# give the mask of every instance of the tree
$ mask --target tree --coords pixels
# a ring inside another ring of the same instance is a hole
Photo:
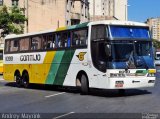
[[[153,44],[156,49],[160,49],[160,41],[153,39]]]
[[[24,31],[24,24],[27,19],[20,9],[21,8],[16,7],[6,8],[8,7],[4,6],[0,9],[0,29],[3,29],[3,32],[1,34],[3,38],[5,36],[12,33],[19,34],[23,33]]]

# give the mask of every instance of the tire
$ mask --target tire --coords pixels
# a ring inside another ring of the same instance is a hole
[[[22,80],[20,74],[19,73],[14,76],[15,77],[16,85],[18,88],[22,87]]]
[[[81,94],[83,95],[87,95],[89,91],[88,81],[87,77],[83,74],[82,73],[81,80]]]
[[[24,88],[29,88],[30,84],[29,81],[29,77],[28,73],[24,73],[22,76],[22,81]]]

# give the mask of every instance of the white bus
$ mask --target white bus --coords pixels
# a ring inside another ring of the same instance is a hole
[[[109,89],[119,89],[120,93],[124,91],[124,89],[129,89],[147,87],[153,87],[155,83],[155,74],[156,72],[154,64],[154,60],[152,44],[152,40],[149,33],[149,29],[147,25],[143,23],[132,22],[128,21],[114,21],[101,21],[86,23],[81,24],[64,28],[60,28],[56,30],[36,33],[32,33],[20,35],[14,35],[6,37],[5,41],[4,56],[4,79],[10,81],[16,81],[17,86],[21,86],[28,87],[30,83],[41,84],[46,84],[64,86],[69,86],[80,87],[82,93],[87,94],[90,88]]]

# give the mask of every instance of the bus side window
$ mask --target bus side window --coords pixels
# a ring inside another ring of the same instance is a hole
[[[63,32],[65,33],[62,33],[62,37],[61,41],[62,43],[62,47],[67,47],[67,44],[68,36],[67,32]]]
[[[79,31],[80,37],[80,45],[82,46],[87,45],[87,41],[88,39],[87,34],[88,36],[88,31],[86,30],[81,30]]]
[[[70,32],[61,32],[63,33],[57,33],[56,36],[55,40],[56,38],[55,43],[57,48],[63,48],[70,47],[71,37],[70,36]]]
[[[61,35],[62,34],[58,33],[56,35],[56,46],[57,48],[61,47]]]
[[[43,35],[42,38],[42,47],[43,49],[47,49],[47,40],[46,35]]]
[[[41,36],[34,36],[36,37],[32,37],[31,40],[31,50],[37,50],[41,49]]]
[[[7,54],[10,50],[10,40],[6,40],[5,43],[5,51]]]
[[[47,44],[47,49],[49,49],[53,48],[53,36],[51,35],[47,35],[47,42],[46,40]]]
[[[70,32],[68,32],[68,36],[67,43],[67,47],[70,47],[71,45],[71,37]]]
[[[19,41],[17,40],[11,40],[10,44],[11,42],[10,47],[10,52],[13,52],[18,51],[19,47]]]
[[[83,46],[87,45],[87,41],[88,37],[87,39],[88,35],[87,37],[88,33],[87,29],[79,29],[81,30],[74,31],[72,35],[73,39],[72,37],[72,46]]]
[[[28,38],[24,38],[20,39],[20,51],[24,51],[29,50],[29,36]]]
[[[48,35],[43,35],[42,40],[42,48],[45,49],[51,49],[56,48],[55,39],[55,34],[46,34]]]
[[[72,37],[72,46],[78,46],[79,42],[79,37],[77,32],[73,32]]]

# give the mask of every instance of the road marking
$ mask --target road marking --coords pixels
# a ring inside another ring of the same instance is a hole
[[[63,115],[58,116],[52,119],[58,119],[69,115],[74,113],[76,112],[71,112],[67,113]]]
[[[61,92],[63,93],[59,93],[51,95],[45,96],[46,98],[53,97],[55,96],[64,94],[66,92]]]

